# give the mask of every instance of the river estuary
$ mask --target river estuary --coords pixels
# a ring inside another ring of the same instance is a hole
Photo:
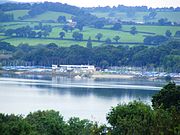
[[[102,123],[106,123],[106,114],[110,111],[111,107],[121,103],[127,103],[134,100],[140,100],[147,104],[151,104],[151,98],[153,94],[157,93],[166,82],[164,81],[133,80],[128,79],[108,80],[81,79],[75,79],[56,77],[29,76],[6,76],[0,76],[0,113],[8,113],[21,114],[25,115],[31,112],[39,110],[46,110],[53,109],[60,112],[63,116],[67,119],[71,117],[79,117],[83,119],[87,118]]]

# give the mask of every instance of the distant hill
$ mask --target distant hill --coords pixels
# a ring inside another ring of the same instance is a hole
[[[50,19],[50,21],[52,16],[54,21],[58,16],[62,15],[67,17],[67,19],[71,18],[71,16],[73,16],[73,20],[77,22],[77,23],[81,23],[83,25],[87,25],[92,24],[99,19],[95,16],[91,14],[86,12],[82,9],[78,7],[69,5],[67,4],[57,3],[49,2],[46,2],[42,3],[6,3],[0,4],[0,8],[2,11],[16,13],[17,10],[19,10],[18,14],[26,14],[21,18],[22,20],[26,19],[30,19],[35,20],[32,18],[36,18],[38,15],[38,20]],[[45,13],[50,17],[43,15]],[[15,15],[15,19],[16,19],[18,15]],[[23,9],[25,12],[23,13]]]
[[[47,11],[41,14],[30,18],[24,19],[25,22],[25,20],[28,21],[39,21],[48,20],[57,21],[57,18],[60,16],[65,16],[67,20],[68,19],[72,19],[70,18],[74,15],[70,14],[69,14],[62,12],[55,12],[51,11]],[[9,13],[14,15],[14,19],[16,20],[20,20],[19,17],[24,17],[22,16],[28,15],[29,10],[15,10],[11,11],[8,11],[4,13]]]

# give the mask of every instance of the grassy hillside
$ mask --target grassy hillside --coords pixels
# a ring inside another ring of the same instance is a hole
[[[66,16],[66,19],[70,19],[73,15],[61,12],[58,12],[48,11],[44,13],[36,16],[32,18],[24,19],[27,21],[37,21],[48,20],[52,20],[56,21],[59,16]],[[14,11],[9,11],[5,13],[10,13],[14,15],[14,19],[17,20],[19,20],[18,17],[21,17],[25,15],[28,15],[28,11],[30,10],[12,10]]]
[[[11,11],[7,11],[6,13],[10,13],[14,15],[14,19],[16,20],[20,20],[17,18],[20,17],[27,15],[29,10],[15,10]]]
[[[139,33],[135,35],[132,35],[128,32],[117,31],[105,29],[98,29],[87,27],[86,26],[82,32],[84,36],[84,39],[88,39],[89,35],[91,38],[91,39],[95,40],[95,35],[98,33],[102,33],[103,35],[102,41],[103,40],[107,39],[105,38],[110,38],[112,39],[117,35],[121,37],[120,41],[125,42],[143,42],[144,36],[149,34],[147,34]],[[147,32],[157,33],[155,34],[158,35],[164,35],[166,31],[166,30],[170,30],[172,32],[173,36],[177,30],[180,30],[180,27],[168,26],[145,26],[137,25],[136,27],[138,31]],[[57,37],[59,36],[59,32],[62,31],[61,28],[54,28],[51,34],[50,33],[50,37]],[[129,31],[132,26],[130,25],[123,25],[122,27],[122,31],[123,30]],[[72,38],[72,33],[68,32],[67,34],[66,32],[66,37],[64,38]],[[110,26],[105,26],[108,27],[112,27]]]
[[[124,12],[113,12],[116,14],[113,16],[109,16],[110,13],[108,12],[92,12],[92,14],[97,16],[98,17],[113,18],[117,18],[123,21],[129,21],[142,22],[143,20],[143,16],[147,15],[150,13],[148,12],[136,12],[134,17],[131,18],[127,17],[126,13]],[[157,15],[154,20],[153,18],[151,21],[157,21],[162,18],[168,18],[169,21],[176,22],[180,22],[180,12],[157,12]]]
[[[97,29],[89,27],[84,27],[84,30],[80,33],[83,33],[83,37],[87,40],[90,36],[92,40],[98,40],[94,37],[97,33],[101,33],[103,34],[103,38],[100,40],[106,40],[106,38],[111,38],[112,41],[114,41],[113,39],[116,35],[120,36],[120,42],[143,42],[144,38],[144,36],[146,36],[149,34],[139,33],[135,35],[132,35],[128,32],[117,31],[105,29]],[[21,43],[27,43],[31,45],[42,44],[55,43],[61,46],[69,46],[74,44],[78,44],[84,46],[86,46],[86,41],[69,41],[65,40],[41,39],[36,39],[18,38],[11,38],[13,39],[8,39],[4,41],[11,43],[16,46]],[[164,34],[167,29],[171,31],[174,34],[178,30],[180,30],[180,27],[168,26],[144,26],[138,25],[136,26],[138,31],[147,32],[153,32],[157,34],[155,35],[164,35]],[[59,32],[63,31],[62,30],[62,28],[56,27],[54,27],[48,38],[58,38],[59,36]],[[65,38],[72,39],[72,35],[74,31],[80,31],[76,29],[72,32],[65,33]],[[123,25],[122,28],[122,30],[124,30],[128,31],[133,26],[127,25]],[[101,43],[93,42],[93,46],[99,45],[103,44]],[[105,26],[108,27],[112,27],[110,26]],[[13,27],[12,25],[11,28]],[[16,27],[18,26],[13,26]],[[1,38],[3,38],[2,36]]]
[[[102,39],[100,40],[106,40],[106,38],[111,38],[113,41],[113,38],[117,35],[118,35],[122,38],[120,40],[123,42],[142,42],[143,40],[143,34],[138,34],[134,36],[127,32],[116,31],[103,29],[98,29],[87,27],[85,27],[83,31],[82,31],[84,39],[88,39],[90,36],[92,40],[98,40],[95,37],[97,33],[102,33],[103,35]],[[58,37],[60,31],[63,31],[59,28],[54,28],[51,34],[50,33],[50,37]],[[72,34],[73,33],[70,32],[66,33],[65,39],[66,38],[72,38]],[[74,31],[79,31],[77,30],[76,30]]]
[[[155,35],[164,35],[166,31],[166,30],[170,30],[172,32],[172,36],[174,35],[176,31],[180,31],[180,27],[176,26],[154,26],[140,25],[136,25],[137,31],[139,31],[139,33],[135,35],[133,35],[128,32],[123,32],[126,31],[130,31],[132,25],[123,25],[122,27],[122,31],[115,31],[107,28],[111,28],[113,26],[109,25],[104,26],[106,29],[96,29],[92,27],[84,27],[83,31],[81,32],[83,35],[83,39],[88,39],[90,36],[92,40],[97,40],[95,37],[97,33],[102,33],[103,35],[102,39],[100,39],[104,41],[108,38],[109,38],[114,42],[113,38],[118,35],[119,37],[120,35],[120,42],[140,42],[142,43],[145,37],[149,35],[150,34],[140,33],[141,32],[148,32],[155,33]],[[27,43],[31,45],[42,44],[55,43],[61,46],[69,46],[74,44],[78,44],[84,46],[86,45],[86,41],[76,41],[49,39],[38,39],[16,38],[10,38],[12,39],[8,39],[4,40],[16,46],[20,44],[21,43]],[[42,14],[26,20],[27,21],[37,21],[48,20],[52,20],[56,21],[59,16],[66,16],[67,19],[70,19],[72,15],[61,12],[53,12],[49,11]],[[24,26],[28,25],[32,27],[33,29],[34,25],[38,25],[38,23],[36,22],[10,22],[8,23],[0,23],[0,27],[7,29],[15,29]],[[180,18],[177,16],[180,16],[180,12],[158,12],[156,19],[161,18],[167,17],[168,19],[172,21],[173,19],[179,22]],[[49,24],[47,25],[55,26],[50,34],[48,38],[59,38],[59,33],[64,30],[62,30],[62,25],[64,24],[54,23],[43,23],[43,25]],[[14,10],[6,13],[13,13],[16,20],[18,17],[23,16],[27,14],[28,10]],[[135,15],[134,20],[138,21],[142,21],[143,16],[148,14],[148,12],[137,12]],[[131,18],[127,18],[126,13],[115,13],[115,17],[119,17],[126,20],[131,20]],[[72,32],[65,33],[65,38],[68,39],[72,39],[72,35],[74,31],[80,31],[76,29]],[[109,13],[102,13],[98,12],[100,13],[92,13],[100,17],[108,17]],[[93,41],[93,46],[100,45],[102,45],[102,43],[94,42]],[[1,40],[5,38],[7,38],[2,34],[4,33],[0,33],[0,38]]]
[[[166,31],[166,30],[170,30],[172,33],[173,36],[177,30],[180,30],[180,27],[178,26],[154,26],[140,25],[136,25],[137,30],[140,31],[145,32],[149,32],[156,33],[156,35],[164,35]],[[130,28],[134,25],[123,25],[123,28],[121,29],[126,30],[130,30]]]
[[[40,15],[38,15],[32,18],[26,19],[29,21],[37,21],[48,20],[52,20],[56,21],[57,20],[59,16],[64,16],[67,18],[65,19],[70,19],[72,15],[70,14],[65,13],[61,12],[56,12],[48,11]]]
[[[129,21],[142,22],[143,20],[143,16],[147,15],[150,13],[148,12],[136,12],[134,17],[130,18],[126,16],[128,15],[124,12],[113,12],[114,14],[114,16],[110,16],[109,14],[111,14],[108,12],[93,12],[90,14],[96,15],[98,17],[113,18],[117,18],[124,21]],[[48,11],[40,15],[38,15],[32,18],[27,19],[25,20],[32,21],[37,21],[48,20],[52,20],[56,21],[59,16],[66,16],[67,19],[70,19],[73,15],[61,12],[58,12]],[[180,24],[180,12],[157,12],[156,18],[149,21],[157,21],[162,18],[169,18],[167,19],[173,22],[179,22]],[[9,11],[5,13],[10,13],[14,14],[14,16],[15,20],[18,20],[18,17],[23,17],[21,16],[27,15],[29,10],[16,10],[12,11]]]

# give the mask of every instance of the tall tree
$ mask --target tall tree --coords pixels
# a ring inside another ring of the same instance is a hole
[[[73,32],[73,33],[72,37],[76,40],[81,40],[79,41],[83,40],[83,34],[78,32]]]
[[[92,43],[91,38],[90,36],[87,42],[87,46],[86,44],[87,48],[91,49],[92,47]]]
[[[99,42],[100,40],[103,36],[103,34],[101,33],[97,33],[97,35],[95,36],[96,40],[97,38]]]
[[[165,33],[165,34],[167,37],[171,37],[172,34],[170,30],[167,30]]]
[[[62,29],[63,30],[66,32],[68,32],[69,28],[69,26],[68,25],[64,25]]]
[[[81,31],[83,30],[84,25],[81,23],[77,23],[75,27]]]
[[[170,83],[163,87],[160,92],[153,96],[152,99],[152,104],[153,108],[159,108],[166,109],[170,109],[171,107],[175,107],[179,112],[180,113],[180,86],[176,86],[176,84],[172,82],[170,82]]]
[[[65,32],[60,32],[59,35],[62,40],[65,36]]]
[[[144,103],[135,101],[128,104],[122,105],[118,105],[118,106],[111,109],[107,116],[107,120],[110,125],[112,125],[112,135],[139,135],[148,134],[153,131],[151,131],[153,127],[153,112],[150,106],[144,104]]]
[[[112,42],[110,38],[108,38],[104,41],[108,44],[110,44]]]
[[[119,23],[115,23],[112,28],[114,30],[120,30],[122,27],[123,26]]]
[[[116,42],[117,44],[120,39],[120,37],[119,36],[116,36],[113,38]]]
[[[135,26],[134,26],[132,27],[131,28],[130,33],[133,35],[137,34],[137,30]]]
[[[57,20],[59,23],[66,23],[66,17],[64,16],[59,16]]]
[[[100,29],[104,27],[104,21],[97,21],[94,23],[94,27]]]

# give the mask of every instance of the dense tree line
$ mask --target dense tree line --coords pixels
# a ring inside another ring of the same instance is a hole
[[[130,11],[139,12],[147,12],[158,11],[165,12],[169,11],[174,12],[179,12],[180,10],[180,8],[178,7],[175,8],[171,7],[167,8],[169,7],[155,8],[149,7],[149,8],[146,6],[132,6],[116,5],[118,6],[109,7],[111,6],[99,7],[94,7],[90,8],[92,7],[83,8],[85,11],[90,12],[118,12],[116,11],[121,12],[126,12]]]
[[[24,119],[22,116],[0,114],[0,134],[3,135],[84,135],[88,135],[92,134],[93,135],[97,135],[103,132],[103,126],[99,126],[95,123],[92,122],[88,120],[80,120],[79,118],[73,117],[71,118],[67,121],[65,121],[62,115],[58,112],[51,110],[47,110],[49,111],[38,111],[33,113],[29,113]]]
[[[159,11],[165,12],[168,11],[173,11],[178,12],[180,11],[180,7],[176,7],[176,8],[171,7],[153,8],[145,6],[130,6],[119,5],[111,7],[109,6],[103,7],[81,8],[85,11],[96,12],[98,11],[103,12],[109,11],[107,12],[114,11],[118,11],[125,12],[131,10],[140,12],[144,12]],[[2,3],[4,4],[0,4],[0,9],[4,11],[19,10],[23,10],[27,9],[28,10],[37,6],[39,4],[35,3],[32,4],[28,3]],[[79,7],[78,10],[76,8],[78,7],[67,5],[68,4],[56,3],[45,2],[45,5],[48,6],[49,9],[54,10],[64,10],[69,6],[73,8],[74,8],[73,11],[79,11]],[[38,3],[41,5],[42,5],[42,3]],[[71,12],[72,14],[72,11],[68,11]],[[78,12],[74,12],[76,13]]]
[[[41,111],[30,113],[25,117],[23,117],[20,115],[8,115],[0,113],[0,134],[3,135],[37,135],[41,134],[46,135],[104,135],[179,135],[180,133],[180,86],[176,86],[176,83],[171,82],[165,86],[156,94],[152,98],[152,107],[141,102],[137,101],[131,102],[127,104],[120,104],[115,107],[112,107],[106,118],[109,125],[99,125],[98,123],[87,120],[81,120],[76,117],[69,118],[66,122],[63,117],[60,113],[53,110]]]
[[[31,8],[31,4],[29,3],[2,3],[4,4],[0,4],[0,8],[2,11],[6,11],[19,10],[29,10]]]
[[[42,25],[42,23],[39,23],[39,25],[35,25],[34,28],[31,27],[27,25],[27,26],[20,27],[15,29],[8,29],[4,31],[4,33],[6,36],[10,36],[10,37],[14,36],[21,37],[34,38],[36,37],[41,38],[42,36],[46,37],[49,36],[49,35],[52,30],[52,26],[50,25]]]
[[[144,44],[155,45],[160,44],[164,42],[168,41],[168,38],[162,35],[158,35],[154,36],[148,36],[144,38]]]
[[[16,47],[13,46],[5,42],[0,42],[1,50],[7,50],[7,45],[10,48],[16,48],[11,51],[12,55],[12,58],[7,60],[1,60],[1,63],[4,64],[8,62],[15,61],[18,66],[22,62],[27,62],[32,63],[35,65],[41,65],[50,66],[53,64],[92,64],[99,67],[106,68],[110,66],[127,66],[150,67],[163,67],[166,71],[175,72],[180,72],[180,56],[179,52],[180,48],[180,42],[176,41],[173,41],[157,46],[150,47],[146,46],[135,46],[131,47],[125,46],[117,46],[117,47],[109,45],[102,46],[96,47],[84,47],[76,45],[73,45],[69,47],[60,47],[53,43],[46,45],[30,46],[26,44],[22,44]],[[89,39],[88,43],[91,42],[90,39]],[[112,42],[107,40],[106,42]],[[92,42],[91,45],[89,46],[93,46]],[[80,40],[79,38],[76,40]]]

